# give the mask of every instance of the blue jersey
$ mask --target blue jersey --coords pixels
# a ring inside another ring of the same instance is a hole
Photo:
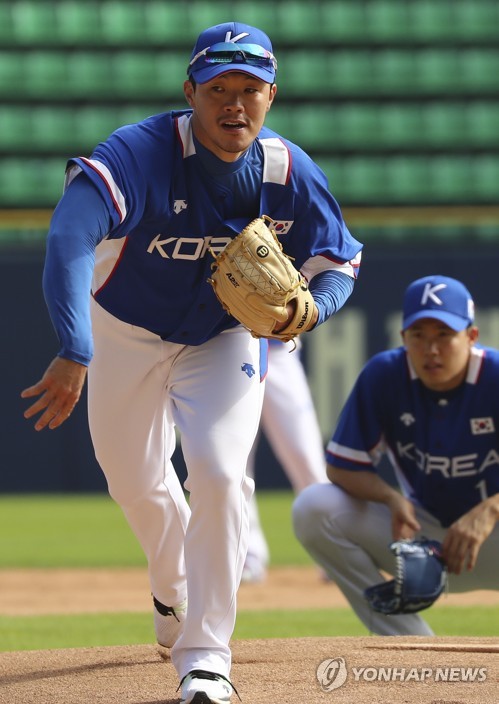
[[[196,346],[238,323],[224,312],[207,280],[216,254],[253,219],[264,213],[269,216],[287,254],[294,258],[294,263],[310,281],[321,272],[337,271],[355,279],[362,245],[352,237],[343,220],[339,206],[329,191],[326,176],[303,151],[264,127],[257,140],[235,164],[219,163],[219,172],[207,169],[191,129],[191,110],[157,114],[137,124],[121,127],[96,148],[90,158],[81,157],[70,160],[66,182],[70,183],[78,173],[84,172],[104,199],[109,215],[110,227],[104,238],[96,243],[92,290],[95,299],[109,312],[125,322],[142,327],[172,342]]]
[[[499,351],[489,348],[473,346],[465,382],[450,392],[437,392],[428,390],[417,377],[404,348],[400,347],[374,356],[364,367],[342,411],[337,428],[327,447],[327,458],[330,465],[349,470],[374,470],[385,452],[390,459],[403,493],[433,515],[446,527],[485,498],[499,492],[499,444],[496,426],[499,422]]]

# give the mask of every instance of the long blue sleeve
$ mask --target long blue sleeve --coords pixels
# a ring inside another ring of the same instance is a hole
[[[318,310],[319,315],[316,327],[322,323],[339,310],[345,303],[353,291],[354,283],[354,279],[349,276],[337,271],[325,271],[316,275],[310,282],[310,291],[313,297]]]
[[[87,365],[91,360],[93,352],[90,312],[91,283],[95,258],[95,248],[110,229],[110,217],[106,204],[96,189],[85,175],[79,174],[69,186],[56,208],[52,217],[49,229],[43,278],[43,290],[51,319],[60,343],[59,356]]]

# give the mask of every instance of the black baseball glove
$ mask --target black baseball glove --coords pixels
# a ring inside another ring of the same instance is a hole
[[[420,540],[403,540],[392,543],[390,548],[396,557],[396,574],[394,579],[373,586],[365,590],[364,594],[369,604],[373,610],[386,614],[392,614],[413,613],[430,607],[440,595],[447,585],[447,571],[441,557],[441,544],[437,541],[424,538]]]

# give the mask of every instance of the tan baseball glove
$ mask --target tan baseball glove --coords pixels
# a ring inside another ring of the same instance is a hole
[[[290,258],[282,250],[282,246],[273,230],[269,229],[266,223],[272,221],[266,216],[254,220],[236,236],[216,258],[212,266],[212,276],[208,280],[225,310],[234,317],[256,337],[275,338],[288,341],[305,331],[311,326],[314,309],[314,302],[305,279],[293,265]],[[294,314],[288,325],[282,331],[274,332],[274,328],[288,319],[287,303],[296,301]]]

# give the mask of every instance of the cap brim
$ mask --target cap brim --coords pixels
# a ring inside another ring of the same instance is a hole
[[[409,316],[403,320],[403,329],[404,331],[418,320],[427,318],[439,320],[444,323],[457,332],[459,332],[467,328],[473,322],[468,319],[444,311],[430,310],[423,310]]]
[[[275,71],[266,69],[262,67],[250,65],[240,62],[236,63],[208,66],[204,66],[196,70],[192,70],[189,75],[195,79],[196,83],[203,84],[225,73],[234,72],[244,73],[270,84],[274,83],[275,79]]]

